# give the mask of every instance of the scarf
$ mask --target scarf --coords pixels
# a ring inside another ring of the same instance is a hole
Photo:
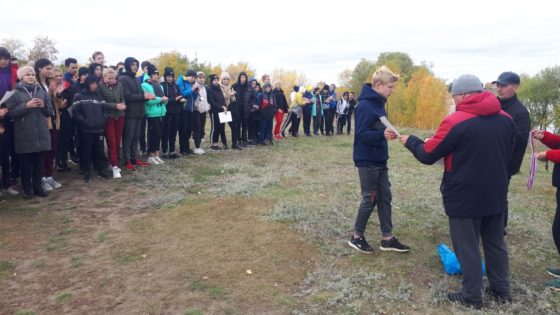
[[[234,91],[232,87],[228,85],[227,86],[220,83],[220,85],[222,92],[224,95],[225,102],[226,104],[226,108],[231,102],[235,102],[236,100],[236,99],[234,95]]]

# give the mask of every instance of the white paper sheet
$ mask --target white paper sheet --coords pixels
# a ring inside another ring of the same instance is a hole
[[[385,127],[391,130],[396,133],[397,136],[400,136],[400,134],[392,125],[385,116],[381,116],[383,117],[380,117],[380,120]]]
[[[16,91],[9,91],[5,93],[5,94],[0,101],[0,105],[1,105],[7,101],[15,92]]]
[[[228,112],[219,112],[219,117],[220,123],[222,123],[231,122],[233,119],[230,111],[226,111]]]

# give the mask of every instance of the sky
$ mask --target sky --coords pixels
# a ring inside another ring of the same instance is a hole
[[[362,57],[374,61],[380,53],[397,51],[407,53],[417,65],[423,62],[430,64],[435,75],[449,82],[459,75],[467,73],[475,74],[484,82],[494,81],[503,70],[532,75],[546,67],[560,65],[560,2],[536,0],[530,1],[406,1],[402,0],[382,1],[360,1],[348,0],[336,2],[292,1],[174,1],[108,1],[104,0],[86,1],[27,0],[10,2],[11,12],[0,19],[1,38],[16,38],[24,41],[29,47],[36,36],[45,34],[56,41],[59,63],[69,56],[77,58],[80,63],[86,63],[93,51],[102,50],[108,64],[114,64],[131,55],[141,61],[155,57],[161,52],[176,50],[190,58],[223,65],[244,61],[257,71],[258,76],[278,68],[297,71],[304,74],[313,82],[323,81],[337,84],[339,74],[346,69],[353,69]]]

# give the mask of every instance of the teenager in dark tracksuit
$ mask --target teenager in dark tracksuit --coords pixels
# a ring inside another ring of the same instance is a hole
[[[273,143],[272,127],[274,116],[276,112],[277,108],[275,104],[275,100],[272,91],[272,87],[270,83],[265,83],[264,85],[263,92],[257,96],[257,104],[259,107],[260,121],[259,144],[264,145],[266,140],[271,146]]]
[[[14,129],[15,151],[20,160],[21,172],[21,182],[24,192],[23,197],[27,199],[32,198],[33,194],[43,197],[47,197],[47,193],[41,188],[41,182],[43,162],[43,154],[51,149],[51,141],[46,118],[53,116],[53,109],[48,94],[36,84],[35,73],[32,67],[26,66],[19,69],[17,74],[21,82],[16,85],[15,94],[7,100],[6,105],[8,109],[7,118],[14,120]]]
[[[306,136],[311,136],[311,128],[312,112],[312,108],[313,104],[310,101],[305,103],[302,110],[303,120],[303,124],[304,132]],[[304,98],[310,100],[313,98],[312,92],[310,88],[306,88],[303,95]]]
[[[223,144],[223,148],[227,150],[227,142],[225,132],[225,123],[220,123],[218,113],[227,111],[225,100],[221,87],[219,83],[219,77],[213,73],[209,77],[211,84],[207,91],[208,101],[211,107],[210,113],[211,123],[211,132],[210,136],[211,138],[212,144],[210,148],[214,150],[218,150],[223,149],[218,146],[218,141],[220,137]]]
[[[463,287],[461,291],[447,294],[450,301],[477,308],[482,308],[482,270],[479,246],[479,238],[481,238],[486,262],[490,291],[494,298],[505,301],[511,300],[510,294],[508,253],[504,237],[504,213],[507,206],[508,170],[515,142],[515,126],[510,116],[502,110],[498,101],[492,93],[484,90],[481,82],[475,75],[463,75],[454,80],[451,91],[456,105],[456,111],[444,119],[433,137],[425,142],[416,136],[402,136],[401,140],[421,163],[432,164],[444,157],[445,168],[440,189],[442,193],[444,208],[448,217],[452,242],[462,269],[463,279]],[[360,104],[356,110],[356,119],[360,108]]]
[[[80,167],[84,174],[84,182],[91,182],[91,170],[92,162],[100,157],[100,153],[97,151],[102,149],[99,145],[99,139],[102,138],[105,130],[106,118],[103,109],[124,110],[124,104],[109,104],[105,102],[97,90],[98,88],[98,80],[97,76],[89,74],[84,85],[87,87],[75,95],[73,105],[71,109],[73,119],[76,121],[80,129]],[[100,177],[106,178],[110,177],[104,171],[104,165],[96,162],[95,166]]]
[[[349,94],[349,98],[348,103],[349,104],[347,118],[347,134],[350,134],[352,129],[352,119],[355,108],[357,103],[356,101],[354,92],[350,92]]]
[[[240,138],[241,146],[246,148],[248,140],[248,133],[249,117],[251,112],[252,106],[255,102],[255,97],[253,89],[249,85],[247,74],[245,72],[241,72],[238,76],[237,82],[233,84],[233,88],[236,93],[236,101],[240,110],[239,117],[241,121],[241,129]]]
[[[166,67],[164,71],[164,80],[161,84],[165,96],[168,98],[167,109],[163,124],[162,146],[163,156],[165,158],[177,158],[178,156],[175,150],[176,138],[179,127],[180,114],[182,107],[182,101],[186,101],[180,93],[179,88],[175,82],[174,70],[170,67]]]
[[[150,165],[137,158],[139,141],[141,130],[142,121],[145,120],[144,109],[144,101],[150,99],[155,99],[154,94],[144,93],[140,85],[135,76],[139,65],[138,60],[132,57],[125,58],[125,71],[119,76],[118,81],[122,84],[126,103],[125,118],[125,122],[122,141],[123,141],[123,157],[125,161],[125,166],[127,170],[134,171],[136,166],[145,167]]]
[[[260,122],[260,115],[258,111],[258,105],[256,104],[256,100],[257,96],[261,93],[261,87],[259,83],[255,79],[250,81],[253,92],[255,103],[251,105],[249,114],[248,135],[249,140],[248,141],[248,145],[254,145],[258,142]]]

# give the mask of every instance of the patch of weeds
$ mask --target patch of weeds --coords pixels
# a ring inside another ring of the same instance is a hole
[[[4,274],[5,274],[14,270],[15,268],[15,264],[9,261],[0,260],[0,278],[4,276]]]
[[[65,228],[61,230],[60,230],[58,234],[59,236],[63,236],[73,234],[79,232],[79,229],[73,228]]]
[[[96,238],[96,241],[97,243],[101,243],[107,240],[108,236],[106,231],[105,231],[98,233],[98,234]]]
[[[100,191],[97,193],[98,197],[105,198],[110,197],[112,193],[110,191],[104,190],[102,191]]]
[[[75,256],[71,258],[70,263],[73,268],[75,268],[79,267],[83,265],[83,261],[81,256]]]
[[[226,294],[224,289],[219,287],[212,287],[208,290],[208,294],[213,298],[218,298],[223,296]]]
[[[102,200],[96,203],[96,206],[100,207],[112,205],[112,201],[107,199],[103,200]]]
[[[227,307],[223,309],[224,315],[232,315],[236,313],[235,311],[236,310],[230,307]]]
[[[67,292],[62,292],[58,294],[57,294],[55,298],[56,302],[59,303],[63,303],[72,297],[72,294]]]
[[[185,315],[202,315],[204,314],[201,310],[197,309],[190,309],[184,312]]]
[[[196,281],[192,283],[191,283],[190,287],[192,290],[201,291],[205,291],[212,286],[202,281]]]
[[[36,315],[36,312],[32,310],[20,310],[15,313],[15,315]]]
[[[140,260],[142,258],[140,254],[134,251],[122,251],[124,252],[119,252],[114,254],[113,257],[117,262],[125,264]]]
[[[36,268],[40,268],[44,267],[46,263],[45,262],[43,259],[38,259],[40,260],[37,260],[32,263],[32,267]]]
[[[66,218],[61,222],[64,224],[69,224],[74,222],[74,220],[70,218]]]
[[[297,304],[297,302],[294,298],[288,297],[282,297],[279,302],[282,305],[293,306]]]

